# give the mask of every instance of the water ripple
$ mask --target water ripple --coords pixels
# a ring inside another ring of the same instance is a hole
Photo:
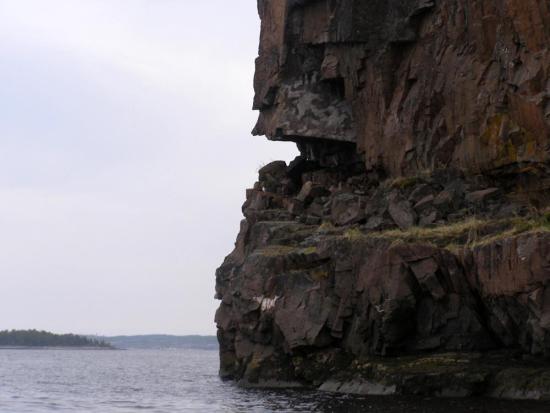
[[[550,412],[550,405],[541,403],[496,401],[484,399],[460,400],[451,400],[400,398],[365,398],[304,391],[266,391],[241,389],[230,383],[220,381],[217,376],[218,356],[216,352],[192,350],[164,351],[160,350],[100,351],[72,350],[28,351],[2,350],[0,354],[0,413],[86,412],[117,413],[147,412],[156,413],[201,412],[223,413],[258,412],[298,413],[302,412],[341,413],[367,412],[374,413],[458,413],[468,412],[475,413],[496,412],[501,413]]]

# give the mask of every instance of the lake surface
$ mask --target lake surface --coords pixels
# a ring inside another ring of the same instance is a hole
[[[466,401],[454,400],[358,397],[343,396],[316,392],[244,390],[217,378],[218,356],[216,351],[186,350],[137,350],[115,351],[73,350],[0,350],[0,413],[39,412],[99,412],[103,413],[144,412],[172,413],[177,412],[381,412],[387,413],[420,412],[491,412],[500,413],[523,412],[550,412],[550,405],[531,402],[515,402],[478,399]]]

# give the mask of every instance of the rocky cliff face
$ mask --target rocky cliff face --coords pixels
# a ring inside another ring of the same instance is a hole
[[[392,175],[405,175],[452,166],[472,172],[485,172],[549,159],[550,111],[549,66],[550,6],[546,0],[490,0],[468,1],[446,0],[313,0],[307,1],[259,0],[262,31],[255,83],[256,95],[254,105],[261,113],[255,132],[273,139],[287,139],[302,142],[308,138],[353,142],[364,157],[367,168],[382,167]]]
[[[273,139],[295,141],[302,154],[289,165],[280,161],[264,166],[243,207],[244,217],[235,248],[217,272],[217,297],[222,301],[216,317],[221,348],[221,375],[245,384],[267,386],[319,386],[326,390],[381,394],[400,393],[451,395],[485,394],[507,397],[550,398],[550,371],[543,361],[550,356],[550,46],[550,4],[545,0],[368,0],[258,0],[262,30],[256,67],[254,108],[261,112],[254,133]]]

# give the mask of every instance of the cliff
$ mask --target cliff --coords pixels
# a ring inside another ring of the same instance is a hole
[[[549,398],[550,390],[550,200],[550,4],[545,0],[258,0],[262,28],[256,69],[254,108],[261,112],[253,134],[296,142],[301,154],[292,163],[274,162],[263,167],[243,206],[244,218],[235,248],[216,273],[219,308],[216,318],[221,359],[221,375],[247,385],[319,387],[326,390],[370,394],[485,395],[520,398]]]

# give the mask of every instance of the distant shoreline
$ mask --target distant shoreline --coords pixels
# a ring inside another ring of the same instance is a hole
[[[54,334],[46,331],[28,330],[5,330],[0,332],[0,350],[122,350],[132,349],[151,350],[175,350],[180,349],[218,351],[219,347],[217,336],[190,335],[182,336],[163,334],[157,334],[126,336],[109,336],[62,334]]]
[[[123,349],[111,347],[105,347],[83,346],[0,346],[0,351],[3,350],[83,350],[106,351],[114,351],[112,350],[118,351]]]
[[[194,335],[178,336],[162,334],[152,334],[148,335],[122,336],[88,336],[88,338],[101,341],[117,348],[130,349],[185,349],[208,350],[219,351],[219,344],[216,336],[208,336]]]
[[[19,349],[59,348],[76,348],[85,349],[96,348],[101,349],[112,348],[113,346],[103,341],[74,334],[57,334],[42,330],[30,329],[32,330],[6,330],[0,331],[0,348]]]
[[[206,351],[217,351],[220,349],[213,347],[206,347],[202,348],[198,347],[143,347],[115,348],[117,347],[106,348],[96,347],[81,347],[61,346],[57,347],[53,346],[49,347],[37,346],[0,346],[0,352],[3,351],[13,350],[22,351],[34,350],[45,351],[61,350],[65,351],[69,350],[86,351],[133,351],[137,350],[146,351],[164,351],[183,350]]]

